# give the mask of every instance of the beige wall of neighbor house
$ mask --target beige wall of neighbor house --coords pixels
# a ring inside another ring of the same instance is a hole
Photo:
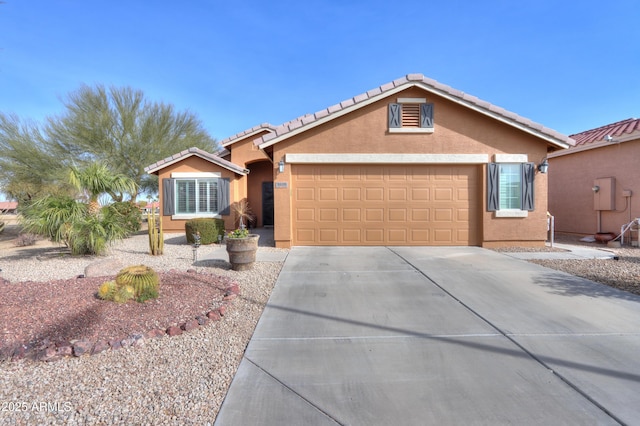
[[[621,226],[640,216],[640,134],[637,139],[621,142],[598,143],[593,149],[573,149],[560,153],[563,155],[551,155],[549,161],[549,200],[550,212],[555,218],[555,228],[557,232],[562,232],[588,235],[600,232],[611,232],[619,235]],[[599,178],[614,178],[613,197],[614,205],[612,210],[602,210],[599,214],[594,205],[594,199],[603,195],[594,193],[593,188]],[[598,216],[600,216],[600,228],[598,228]]]
[[[162,216],[163,224],[163,228],[165,232],[184,232],[187,219],[172,219],[172,215],[164,215],[164,197],[162,197],[163,191],[163,180],[171,177],[173,173],[192,173],[209,172],[220,173],[220,177],[230,179],[230,199],[235,201],[242,192],[239,182],[241,176],[225,168],[216,165],[197,156],[191,156],[172,164],[158,171],[160,202],[160,212]],[[225,227],[228,231],[234,228],[234,224],[233,211],[231,215],[218,216],[225,221]]]
[[[421,173],[435,173],[427,169],[445,165],[441,163],[450,155],[454,165],[472,170],[477,177],[466,190],[474,192],[469,209],[474,227],[470,244],[491,247],[510,245],[543,245],[547,235],[546,215],[547,211],[547,177],[537,172],[535,178],[535,210],[527,213],[526,217],[497,217],[496,212],[486,212],[486,163],[494,160],[496,154],[515,154],[537,164],[547,156],[547,144],[539,138],[449,100],[413,87],[282,141],[273,145],[273,160],[276,165],[281,159],[296,158],[290,154],[361,154],[363,160],[370,154],[426,154]],[[296,208],[294,200],[296,164],[287,163],[283,173],[276,172],[274,195],[275,203],[275,238],[277,246],[286,247],[296,243]],[[399,98],[413,98],[425,98],[434,104],[434,131],[430,133],[390,133],[388,127],[388,104]],[[464,155],[475,154],[481,156],[466,162]],[[396,161],[389,155],[390,164]],[[321,174],[324,167],[318,166]]]

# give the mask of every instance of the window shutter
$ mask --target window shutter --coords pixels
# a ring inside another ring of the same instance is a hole
[[[521,196],[522,203],[521,210],[534,211],[534,187],[535,167],[535,163],[522,163],[522,198]]]
[[[219,178],[218,181],[218,214],[223,215],[230,215],[230,180],[227,178]]]
[[[173,215],[175,212],[175,202],[174,183],[174,179],[167,178],[162,180],[163,192],[163,215]]]
[[[389,124],[389,128],[401,128],[401,104],[391,103],[389,106],[389,118],[388,116]]]
[[[499,208],[499,167],[498,163],[487,163],[487,211],[497,211]]]
[[[420,128],[433,128],[433,103],[425,103],[420,105]]]

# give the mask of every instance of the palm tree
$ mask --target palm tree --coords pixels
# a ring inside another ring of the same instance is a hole
[[[108,194],[115,199],[122,199],[124,193],[135,193],[137,189],[135,182],[124,175],[112,174],[105,165],[94,163],[83,169],[72,168],[69,174],[69,182],[86,197],[87,202],[79,201],[73,197],[57,195],[48,195],[33,201],[24,207],[21,215],[23,226],[28,231],[48,236],[53,241],[62,242],[69,247],[73,254],[103,254],[108,243],[125,237],[130,232],[127,227],[127,215],[123,215],[113,204],[101,208],[97,198],[104,194]]]
[[[79,169],[72,167],[69,174],[69,181],[77,190],[82,191],[88,200],[88,213],[92,216],[97,216],[100,210],[99,195],[108,194],[115,200],[122,200],[123,193],[137,193],[137,185],[133,179],[121,174],[113,174],[104,164],[98,163],[93,163],[83,169]]]

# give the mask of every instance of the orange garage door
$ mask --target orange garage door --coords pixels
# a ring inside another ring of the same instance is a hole
[[[293,221],[293,245],[478,245],[478,193],[478,167],[465,165],[446,166],[406,165],[293,165],[292,171]]]

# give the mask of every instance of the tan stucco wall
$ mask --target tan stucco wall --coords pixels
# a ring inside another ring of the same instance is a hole
[[[540,163],[546,155],[546,143],[540,139],[450,101],[425,92],[416,87],[402,92],[284,141],[273,145],[273,159],[275,164],[288,153],[416,153],[439,154],[488,154],[491,162],[495,154],[526,154],[531,162]],[[536,174],[535,193],[535,211],[529,213],[528,218],[496,218],[494,213],[486,212],[486,167],[482,166],[481,198],[482,202],[481,235],[484,246],[495,246],[519,244],[532,245],[543,245],[546,238],[547,180],[545,175]],[[426,97],[428,102],[434,102],[434,134],[389,134],[387,126],[387,105],[400,97]],[[278,246],[287,246],[291,240],[291,166],[287,165],[283,174],[276,172],[276,182],[287,182],[287,188],[274,188],[275,214],[275,239]]]
[[[598,232],[597,226],[598,214],[594,207],[594,195],[592,188],[596,179],[606,177],[615,177],[615,211],[601,211],[601,232],[613,232],[618,234],[622,225],[640,216],[640,168],[638,160],[640,156],[640,140],[620,143],[613,143],[607,146],[556,157],[549,160],[549,199],[550,211],[555,217],[556,231],[589,235]],[[631,198],[623,198],[622,190],[632,190]]]
[[[239,176],[227,169],[218,166],[196,156],[192,156],[185,159],[160,170],[158,174],[159,178],[160,210],[163,222],[163,230],[166,232],[184,232],[186,220],[173,220],[170,215],[167,216],[163,214],[164,204],[163,195],[163,179],[171,178],[171,173],[176,172],[217,172],[221,173],[221,177],[230,179],[230,198],[232,202],[237,199],[239,191],[238,186]],[[220,216],[225,222],[225,228],[229,230],[233,229],[233,218],[229,215]]]
[[[250,171],[250,173],[247,177],[247,197],[249,204],[257,218],[257,222],[256,226],[260,227],[264,226],[263,220],[262,197],[262,186],[263,182],[273,182],[274,167],[270,160],[260,161],[248,164],[247,167]]]

